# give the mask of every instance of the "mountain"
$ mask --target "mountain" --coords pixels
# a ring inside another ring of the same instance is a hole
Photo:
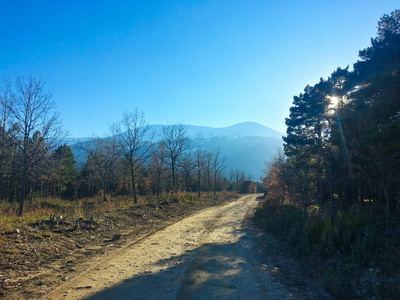
[[[279,150],[283,150],[283,144],[282,139],[283,133],[254,122],[243,122],[228,127],[216,128],[200,126],[186,125],[188,135],[191,140],[191,147],[195,149],[204,149],[212,152],[219,149],[222,155],[226,155],[226,161],[224,171],[228,177],[230,170],[238,168],[244,171],[254,180],[258,181],[263,174],[266,162],[270,162]],[[151,131],[155,132],[156,139],[161,137],[162,129],[162,125],[151,125]]]
[[[283,134],[280,132],[262,125],[258,123],[254,122],[243,122],[228,127],[216,128],[203,126],[185,125],[187,129],[187,133],[190,138],[212,138],[216,137],[239,138],[249,136],[272,137],[276,138],[281,139]],[[156,136],[161,136],[162,132],[162,127],[165,125],[150,125],[152,131],[156,133]]]
[[[278,151],[283,149],[283,144],[282,139],[283,133],[254,122],[243,122],[228,127],[216,128],[201,126],[185,125],[187,129],[187,134],[191,141],[191,149],[204,149],[211,152],[219,149],[222,155],[226,156],[226,161],[224,171],[228,177],[231,170],[237,168],[244,171],[247,174],[251,176],[252,180],[258,181],[263,174],[263,169],[265,169],[265,163],[271,161]],[[71,138],[68,144],[72,145],[73,150],[77,161],[84,159],[84,155],[77,145],[80,142],[85,141],[85,138],[77,139]],[[160,140],[162,135],[162,129],[163,125],[150,125],[150,132],[155,134],[155,141]],[[75,144],[74,141],[80,141]]]
[[[211,151],[220,150],[222,154],[226,156],[226,161],[224,171],[228,177],[230,170],[237,168],[242,170],[254,180],[258,181],[263,174],[265,167],[265,163],[271,161],[278,151],[283,149],[283,145],[282,138],[283,134],[275,130],[253,122],[246,122],[223,128],[209,128],[205,127],[207,131],[202,131],[200,127],[192,126],[188,126],[188,134],[191,138],[192,142],[192,147],[197,148],[202,148]]]

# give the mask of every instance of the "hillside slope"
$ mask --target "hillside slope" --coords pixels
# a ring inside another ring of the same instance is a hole
[[[219,149],[222,155],[226,157],[226,161],[224,171],[227,176],[231,170],[237,168],[242,170],[254,180],[258,181],[265,168],[265,163],[271,161],[274,156],[283,148],[282,136],[283,134],[275,130],[254,122],[243,122],[228,127],[216,128],[201,126],[185,125],[187,129],[187,134],[191,141],[191,149],[204,149],[211,152]],[[84,162],[85,156],[78,144],[86,139],[70,139],[68,143],[71,145],[78,162]],[[163,125],[150,125],[150,132],[154,134],[154,141],[161,140],[162,136],[162,129]]]

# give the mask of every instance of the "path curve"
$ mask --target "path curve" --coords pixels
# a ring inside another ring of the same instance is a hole
[[[248,213],[252,212],[258,203],[255,195],[247,195],[233,202],[216,207],[211,207],[171,225],[116,253],[106,260],[96,264],[80,275],[46,295],[45,299],[292,299],[292,295],[263,268],[255,254],[254,247],[257,237],[250,229],[243,225],[243,221]]]

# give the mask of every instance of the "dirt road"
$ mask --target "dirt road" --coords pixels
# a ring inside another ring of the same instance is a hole
[[[256,195],[248,195],[228,204],[207,209],[173,224],[116,253],[105,261],[98,263],[77,277],[47,295],[46,299],[293,299],[297,298],[270,274],[271,266],[260,263],[254,246],[257,241],[257,233],[243,225],[244,217],[253,210],[257,204]]]

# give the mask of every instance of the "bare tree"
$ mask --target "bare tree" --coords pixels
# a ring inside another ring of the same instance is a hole
[[[211,152],[207,152],[205,156],[205,161],[204,174],[205,178],[204,182],[205,186],[205,190],[207,191],[207,195],[209,195],[211,188],[212,169],[213,155]]]
[[[189,139],[186,134],[187,130],[183,124],[175,124],[173,125],[168,125],[163,127],[162,130],[166,153],[166,161],[167,165],[171,167],[172,183],[172,191],[174,192],[176,188],[176,178],[177,172],[178,160],[183,152],[183,151],[187,149],[189,145]]]
[[[179,164],[183,174],[185,185],[186,192],[189,192],[192,176],[192,172],[195,168],[195,166],[193,156],[191,152],[187,151],[183,154],[183,156]]]
[[[14,104],[13,113],[19,127],[21,139],[22,165],[22,179],[20,200],[19,215],[21,216],[23,212],[24,202],[26,195],[29,170],[33,160],[39,161],[45,157],[42,153],[35,152],[33,140],[33,135],[40,131],[41,138],[45,141],[44,149],[47,151],[54,148],[60,141],[63,136],[62,134],[59,114],[54,111],[55,105],[52,94],[46,91],[44,87],[45,83],[41,80],[31,76],[27,78],[18,77],[15,82],[15,93],[13,97]]]
[[[110,127],[111,135],[105,138],[101,138],[93,137],[91,140],[80,145],[81,149],[87,153],[86,170],[100,180],[101,188],[103,191],[103,200],[107,202],[107,195],[109,191],[109,186],[116,172],[115,167],[120,159],[121,153],[117,140],[115,126]]]
[[[205,150],[200,150],[198,149],[195,153],[195,161],[197,177],[197,182],[198,198],[200,198],[201,194],[201,180],[204,168],[205,168],[205,164],[206,154]]]
[[[213,155],[212,166],[214,178],[214,197],[216,194],[217,188],[217,184],[218,176],[222,170],[224,166],[226,159],[226,157],[223,157],[221,154],[219,149],[217,149],[215,153]]]
[[[245,180],[250,180],[250,176],[246,176],[244,171],[238,168],[235,168],[233,171],[232,169],[230,175],[233,180],[235,184],[236,192],[239,192],[242,184]]]
[[[162,179],[163,179],[166,168],[165,163],[165,158],[166,153],[165,148],[165,144],[164,142],[160,142],[156,150],[152,151],[152,153],[150,161],[150,173],[152,174],[152,178],[155,178],[155,187],[158,198],[160,196],[161,186]]]
[[[6,169],[10,170],[12,161],[15,154],[13,150],[16,145],[16,139],[15,137],[18,131],[16,124],[11,124],[12,118],[12,110],[13,106],[12,97],[12,82],[8,80],[4,79],[3,84],[0,88],[0,187],[3,188],[4,184]],[[3,189],[2,192],[4,197],[6,194]]]
[[[288,196],[288,182],[286,166],[286,158],[280,150],[274,158],[272,162],[266,164],[266,168],[264,172],[265,172],[266,176],[262,179],[263,183],[264,190],[268,193],[269,197],[280,200],[280,201],[284,202]],[[289,199],[291,205],[291,201],[289,197]]]
[[[28,194],[30,203],[32,203],[35,190],[37,183],[42,181],[45,176],[49,174],[53,165],[50,155],[50,149],[49,149],[45,139],[38,129],[33,135],[30,141],[30,157],[28,167],[28,173],[27,194]]]
[[[122,153],[129,165],[130,173],[134,202],[137,203],[137,194],[136,181],[139,171],[142,167],[145,161],[149,158],[152,141],[152,137],[148,135],[150,127],[146,124],[143,111],[142,113],[137,107],[134,112],[124,112],[122,120],[118,127],[119,141]]]

